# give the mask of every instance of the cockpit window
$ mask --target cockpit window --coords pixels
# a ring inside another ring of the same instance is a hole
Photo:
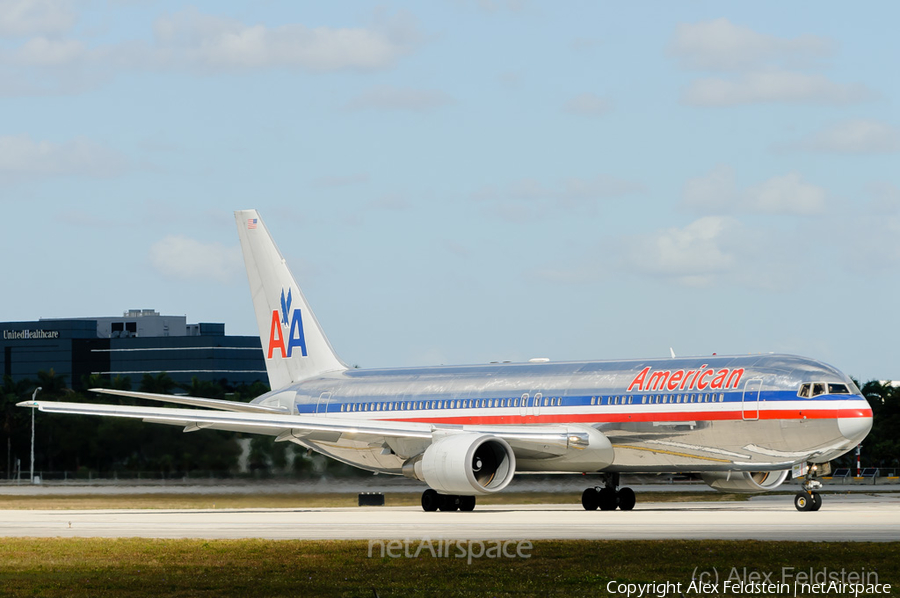
[[[802,384],[798,392],[798,396],[802,398],[811,398],[826,394],[853,394],[850,388],[847,384],[841,383],[831,383],[817,382],[815,383],[806,383]]]

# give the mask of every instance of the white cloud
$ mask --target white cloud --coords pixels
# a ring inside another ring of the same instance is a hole
[[[900,151],[900,129],[887,123],[873,120],[854,119],[835,124],[798,142],[786,147],[815,152],[834,153],[866,154],[879,153],[891,153]]]
[[[382,85],[373,87],[367,90],[346,104],[345,108],[349,110],[363,110],[367,109],[408,111],[423,112],[435,109],[453,103],[453,99],[444,92],[429,90],[420,90]]]
[[[763,213],[775,214],[813,215],[824,212],[826,194],[824,189],[805,182],[800,174],[796,172],[792,172],[785,175],[774,177],[760,184],[747,189],[745,196],[748,205],[752,210]]]
[[[62,143],[55,143],[47,141],[35,141],[27,135],[0,136],[0,174],[18,177],[57,175],[78,175],[100,177],[114,176],[126,168],[126,161],[124,157],[111,149],[84,138],[78,138]]]
[[[413,50],[420,41],[415,22],[405,13],[399,12],[388,18],[377,17],[370,25],[357,27],[311,27],[297,23],[271,27],[201,13],[195,9],[187,10],[159,18],[155,23],[153,41],[88,45],[62,35],[67,29],[59,17],[54,21],[48,17],[44,26],[21,24],[22,19],[7,18],[6,28],[33,36],[17,45],[0,49],[0,96],[18,96],[80,93],[93,88],[126,70],[194,71],[204,73],[238,72],[276,68],[316,72],[353,71],[369,72],[392,67],[400,58]],[[19,7],[28,3],[1,1],[9,6]],[[0,13],[0,36],[5,17]],[[50,5],[39,0],[36,5]]]
[[[552,216],[554,212],[561,210],[582,209],[593,209],[599,200],[616,198],[644,191],[644,186],[638,183],[605,175],[599,175],[588,179],[573,177],[565,178],[555,186],[546,186],[536,179],[524,178],[512,182],[505,188],[487,186],[471,194],[472,199],[486,203],[493,214],[507,221],[519,223]]]
[[[679,59],[683,67],[691,69],[728,71],[752,69],[774,63],[803,64],[830,56],[834,52],[835,43],[828,38],[811,35],[803,35],[793,38],[782,38],[757,32],[749,28],[733,24],[726,17],[709,21],[678,25],[674,37],[669,46],[670,53]]]
[[[684,204],[699,211],[723,213],[732,211],[732,205],[736,198],[736,189],[735,172],[732,167],[724,165],[718,165],[709,174],[687,180],[684,190]]]
[[[237,20],[203,14],[195,9],[190,9],[158,19],[154,27],[156,42],[162,59],[171,66],[183,61],[196,67],[213,70],[282,67],[318,71],[355,70],[369,71],[391,67],[399,57],[410,51],[417,39],[413,24],[407,16],[401,15],[390,21],[371,27],[343,28],[317,27],[311,28],[301,24],[290,24],[277,27],[267,27],[261,24],[247,25]]]
[[[51,67],[61,67],[80,62],[88,58],[88,51],[82,42],[74,40],[57,40],[44,37],[34,37],[27,41],[13,52],[5,61],[18,66]]]
[[[792,172],[771,178],[765,181],[742,190],[738,190],[734,168],[720,164],[707,174],[688,180],[684,189],[684,205],[700,212],[717,214],[744,213],[757,213],[779,215],[795,215],[806,216],[824,213],[826,202],[826,193],[824,189],[806,182],[798,172]]]
[[[546,282],[572,284],[595,283],[599,281],[621,283],[623,275],[652,280],[668,285],[705,288],[722,287],[748,288],[769,291],[782,291],[795,287],[798,280],[813,278],[815,267],[809,261],[809,235],[802,232],[803,224],[796,230],[787,231],[749,226],[732,216],[713,215],[702,217],[683,226],[666,228],[644,233],[616,236],[602,240],[592,252],[580,254],[558,266],[543,267],[533,273]]]
[[[52,35],[61,34],[69,30],[75,25],[76,17],[71,1],[63,0],[0,0],[0,36],[13,37],[23,37],[31,35]]]
[[[612,108],[612,104],[609,100],[592,93],[583,93],[576,96],[567,102],[564,109],[567,113],[583,116],[602,116],[609,112]]]
[[[780,70],[768,70],[743,74],[734,79],[711,78],[695,80],[688,87],[682,96],[682,101],[687,104],[698,106],[730,106],[734,105],[779,102],[824,104],[829,105],[843,105],[861,102],[872,98],[876,95],[863,84],[846,84],[834,82],[823,76]]]
[[[735,256],[721,246],[723,240],[740,224],[732,218],[723,216],[706,216],[682,228],[669,228],[650,235],[642,235],[629,239],[625,246],[622,263],[626,268],[657,276],[671,277],[681,284],[688,286],[708,286],[713,283],[716,276],[733,268],[736,262]]]
[[[152,245],[149,254],[150,262],[154,269],[164,277],[177,280],[196,280],[229,283],[237,279],[242,269],[240,249],[238,246],[226,246],[220,243],[206,243],[181,235],[170,235]]]

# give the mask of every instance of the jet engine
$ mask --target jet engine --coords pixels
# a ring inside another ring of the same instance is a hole
[[[407,461],[403,467],[403,475],[426,482],[431,488],[443,494],[460,495],[470,495],[488,494],[500,491],[507,486],[514,476],[516,463],[514,452],[505,440],[488,434],[463,433],[444,436],[434,441],[422,454]]]
[[[703,481],[711,487],[719,491],[743,493],[756,493],[770,491],[781,485],[787,477],[789,470],[773,471],[750,472],[742,471],[710,472],[701,474]]]

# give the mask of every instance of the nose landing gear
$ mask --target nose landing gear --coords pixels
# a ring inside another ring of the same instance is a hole
[[[803,490],[795,495],[794,500],[795,508],[799,511],[818,511],[822,505],[822,497],[816,490],[820,489],[823,485],[816,479],[818,468],[815,464],[808,464],[808,472],[802,485]]]

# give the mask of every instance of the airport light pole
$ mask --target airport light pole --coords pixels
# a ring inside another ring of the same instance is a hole
[[[30,478],[30,483],[34,484],[34,455],[35,433],[35,410],[32,406],[32,418],[31,443],[31,455]],[[42,387],[37,387],[34,391],[32,396],[32,400],[34,403],[37,393],[42,390]]]

